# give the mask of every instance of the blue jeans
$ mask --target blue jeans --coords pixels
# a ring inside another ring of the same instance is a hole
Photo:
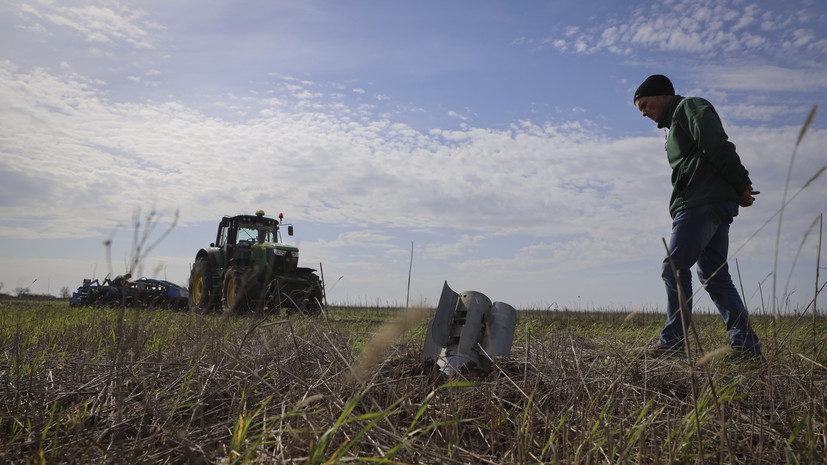
[[[754,353],[761,353],[761,346],[757,336],[751,327],[748,313],[733,283],[726,263],[728,252],[730,224],[739,211],[735,202],[723,202],[702,206],[678,212],[674,217],[669,247],[673,262],[678,272],[683,295],[687,300],[688,315],[684,315],[686,328],[689,329],[692,307],[692,279],[690,268],[696,264],[699,278],[724,320],[732,349]],[[682,349],[685,337],[681,320],[680,304],[676,280],[668,257],[663,261],[662,276],[666,286],[668,300],[667,320],[658,343],[662,347]]]

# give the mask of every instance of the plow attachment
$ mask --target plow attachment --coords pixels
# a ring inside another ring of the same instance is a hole
[[[73,294],[70,300],[70,307],[82,306],[105,307],[147,307],[151,306],[178,309],[183,309],[187,308],[188,293],[186,289],[167,281],[145,278],[129,281],[131,275],[127,274],[111,280],[107,277],[102,283],[97,280],[84,279],[83,285]]]

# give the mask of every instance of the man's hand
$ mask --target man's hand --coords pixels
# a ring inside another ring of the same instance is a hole
[[[755,191],[751,185],[740,195],[739,202],[740,207],[748,207],[754,204],[755,199],[754,195],[760,194],[760,191]]]

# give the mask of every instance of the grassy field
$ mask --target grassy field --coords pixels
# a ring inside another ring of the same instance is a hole
[[[368,462],[395,463],[742,463],[746,464],[821,463],[826,454],[827,356],[825,349],[827,321],[810,317],[754,318],[768,358],[765,364],[733,363],[717,349],[727,344],[722,321],[711,314],[694,318],[704,355],[693,344],[692,361],[649,359],[632,350],[654,342],[664,315],[546,311],[520,311],[511,357],[498,359],[494,372],[486,376],[469,374],[446,377],[420,356],[429,312],[419,314],[390,309],[331,309],[322,316],[310,318],[270,316],[230,318],[157,309],[70,309],[65,302],[10,301],[0,301],[0,463],[323,463]]]

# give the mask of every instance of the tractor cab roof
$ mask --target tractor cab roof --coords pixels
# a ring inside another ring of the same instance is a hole
[[[259,223],[266,224],[270,223],[279,224],[277,219],[262,216],[250,215],[237,215],[235,216],[225,216],[224,219],[227,220],[233,220],[239,222]]]
[[[264,216],[264,210],[258,210],[255,215],[242,214],[233,216],[225,215],[222,220],[222,223],[227,224],[231,222],[238,223],[244,223],[262,225],[279,225],[281,221],[282,215],[280,214],[278,219]]]

